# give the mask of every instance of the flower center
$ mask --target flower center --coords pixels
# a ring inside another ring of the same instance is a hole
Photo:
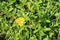
[[[24,21],[20,20],[20,23],[23,24],[23,22]]]

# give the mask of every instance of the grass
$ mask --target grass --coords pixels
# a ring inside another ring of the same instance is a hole
[[[0,40],[60,40],[60,0],[0,0]],[[15,21],[17,18],[21,17],[25,18],[26,22],[24,25],[25,26],[20,27],[18,24],[17,25]]]

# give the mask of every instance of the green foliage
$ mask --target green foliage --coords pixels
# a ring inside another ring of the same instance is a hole
[[[0,0],[0,40],[60,40],[60,0]],[[22,27],[18,27],[20,26],[16,24],[15,21],[18,17],[19,18],[20,17],[24,17],[26,21],[26,24]]]

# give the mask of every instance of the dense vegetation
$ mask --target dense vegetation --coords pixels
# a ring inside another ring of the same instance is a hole
[[[0,40],[60,40],[60,0],[0,0]],[[20,26],[16,24],[15,20],[18,18],[21,17],[25,18],[26,22],[24,26],[20,27]]]

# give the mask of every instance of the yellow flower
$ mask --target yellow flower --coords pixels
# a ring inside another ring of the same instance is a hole
[[[16,22],[19,26],[23,26],[25,23],[25,19],[22,17],[16,19]]]

